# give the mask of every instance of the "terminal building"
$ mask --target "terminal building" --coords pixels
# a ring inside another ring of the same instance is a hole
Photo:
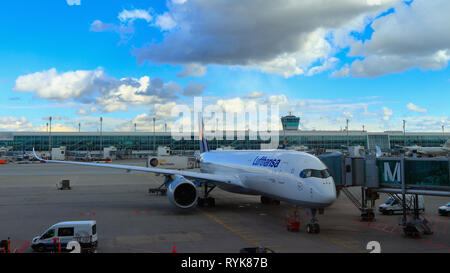
[[[193,137],[176,140],[172,137],[170,132],[102,132],[102,135],[98,132],[52,132],[51,136],[46,132],[0,132],[0,149],[12,151],[30,151],[34,148],[38,151],[48,151],[51,139],[51,147],[66,147],[66,151],[98,151],[106,147],[114,147],[119,151],[156,151],[158,146],[170,147],[171,151],[195,152],[199,150],[198,138]],[[416,145],[424,147],[438,147],[443,145],[450,136],[450,133],[445,133],[408,132],[404,135],[402,131],[384,132],[348,131],[321,131],[283,130],[279,132],[279,142],[280,148],[286,141],[286,147],[306,146],[310,149],[331,150],[342,149],[348,142],[350,146],[359,145],[368,149],[374,149],[378,145],[384,152],[399,146],[409,146]],[[245,139],[239,139],[234,131],[234,139],[226,139],[226,134],[221,138],[208,137],[208,143],[211,149],[230,147],[237,150],[246,149],[260,149],[262,143],[270,143],[259,139],[249,139],[248,132],[245,132]]]
[[[48,151],[52,148],[64,147],[67,152],[89,152],[100,151],[108,147],[113,147],[118,154],[129,154],[134,153],[143,154],[156,152],[159,146],[168,147],[172,152],[193,153],[199,150],[198,137],[192,136],[180,139],[173,138],[170,132],[38,132],[0,132],[0,152],[10,151],[17,152],[31,151],[34,147],[35,151]],[[278,133],[278,146],[287,148],[306,147],[311,150],[318,150],[322,152],[342,149],[348,146],[360,146],[369,150],[375,150],[376,145],[383,151],[387,151],[400,146],[411,146],[416,145],[424,147],[438,147],[443,145],[450,136],[450,133],[427,133],[394,131],[378,132],[356,131],[309,131],[299,130],[300,118],[291,114],[281,117],[282,129]],[[271,141],[262,139],[258,136],[255,140],[254,132],[249,139],[249,131],[241,132],[234,131],[232,135],[228,132],[223,132],[223,137],[218,138],[207,136],[210,149],[222,148],[239,150],[250,149],[260,149],[262,144],[267,144]]]

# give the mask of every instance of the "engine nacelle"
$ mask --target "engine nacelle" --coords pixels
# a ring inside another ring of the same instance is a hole
[[[193,182],[190,181],[181,176],[176,176],[176,179],[171,182],[168,186],[167,195],[170,202],[176,206],[184,209],[193,207],[197,202],[198,193],[197,195],[197,189]]]

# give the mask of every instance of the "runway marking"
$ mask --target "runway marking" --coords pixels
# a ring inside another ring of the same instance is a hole
[[[433,236],[436,232],[437,227],[437,223],[436,222],[433,228],[433,233],[430,238],[431,239],[416,238],[412,238],[416,241],[419,242],[438,247],[444,249],[450,249],[450,247],[445,245],[443,242],[439,243],[434,243],[432,242]],[[396,225],[392,231],[387,231],[383,229],[376,228],[376,226],[371,226],[369,222],[368,225],[365,225],[365,223],[361,223],[360,221],[353,220],[353,222],[357,223],[363,226],[366,226],[370,228],[388,233],[400,235],[403,233],[401,231],[397,232],[393,232],[401,225]]]
[[[357,247],[350,246],[336,239],[328,237],[322,234],[319,234],[319,237],[323,239],[338,245],[346,248],[350,249],[359,253],[367,253],[367,251],[356,248]]]
[[[448,225],[448,218],[446,221],[445,227],[443,231],[443,235],[446,235],[446,233]]]
[[[25,245],[21,245],[23,246],[16,252],[18,253],[22,253],[25,248],[30,244],[30,241],[28,241],[23,244]]]
[[[159,185],[163,184],[161,183],[154,178],[154,174],[150,175],[147,175],[149,178],[153,180],[153,182],[154,182]]]
[[[140,215],[145,214],[150,214],[151,213],[150,210],[136,210],[136,214],[142,214]]]
[[[94,216],[97,214],[94,212],[82,212],[81,211],[80,216]]]
[[[235,229],[224,223],[216,217],[208,213],[207,212],[197,208],[200,212],[214,221],[222,226],[226,229],[232,232],[248,242],[257,247],[261,245],[260,243],[252,239],[250,239],[245,235],[240,232],[235,230]]]

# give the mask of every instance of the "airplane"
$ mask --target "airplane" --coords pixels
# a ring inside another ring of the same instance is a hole
[[[170,202],[178,208],[187,209],[197,206],[215,206],[215,199],[208,195],[216,186],[223,190],[234,193],[253,195],[260,195],[262,204],[279,203],[280,200],[293,204],[297,207],[305,207],[310,220],[306,227],[307,233],[320,233],[320,228],[316,214],[323,214],[325,208],[331,205],[337,199],[335,183],[326,166],[319,158],[307,153],[296,151],[274,149],[270,150],[224,150],[210,151],[203,129],[203,121],[201,121],[199,134],[200,154],[199,158],[200,172],[186,171],[111,164],[102,164],[67,161],[47,160],[39,158],[33,149],[33,154],[38,160],[51,163],[73,164],[87,166],[105,167],[133,171],[151,172],[165,177],[164,185],[167,189],[166,193]],[[199,196],[195,183],[199,183],[203,188],[203,194]]]
[[[450,154],[450,139],[448,139],[445,144],[441,147],[423,147],[415,145],[414,146],[410,146],[402,147],[406,152],[408,154],[416,153],[417,154],[429,156],[434,156]]]

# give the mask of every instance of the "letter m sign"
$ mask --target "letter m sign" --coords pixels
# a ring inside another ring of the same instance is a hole
[[[383,177],[385,182],[401,182],[401,177],[400,166],[399,162],[396,162],[395,164],[394,171],[392,172],[390,163],[388,162],[384,162],[384,177]]]

